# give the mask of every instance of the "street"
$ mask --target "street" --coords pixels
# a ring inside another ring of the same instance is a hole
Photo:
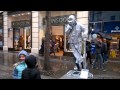
[[[43,63],[44,59],[43,61],[44,58],[40,56],[39,55],[40,64],[41,78],[44,79],[59,79],[64,75],[70,70],[73,70],[74,64],[73,60],[71,59],[73,58],[68,57],[59,59],[57,58],[54,59],[53,57],[50,61],[51,70],[47,71],[45,71],[41,68],[43,68]],[[107,64],[104,64],[104,67],[105,71],[104,71],[97,69],[93,69],[91,65],[90,65],[88,61],[88,68],[91,74],[92,72],[93,76],[93,79],[120,79],[120,61],[118,60],[109,60]],[[1,50],[0,55],[0,79],[12,79],[12,75],[13,63],[17,62],[17,53],[13,53],[9,52],[7,53],[3,53]]]

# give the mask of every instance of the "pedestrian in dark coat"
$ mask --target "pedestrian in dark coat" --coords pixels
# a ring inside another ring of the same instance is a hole
[[[86,41],[86,50],[87,56],[86,60],[88,60],[89,58],[90,64],[92,64],[91,57],[91,53],[90,55],[91,49],[91,45],[90,41]]]
[[[94,39],[96,50],[96,54],[95,52],[96,58],[93,64],[93,68],[94,68],[98,67],[97,63],[99,60],[99,67],[102,71],[103,69],[103,58],[101,53],[102,45],[102,37],[98,36],[97,37],[95,41]]]
[[[22,75],[22,79],[41,79],[41,75],[40,72],[36,66],[37,62],[36,57],[34,55],[30,55],[26,58],[25,63],[26,63],[28,67],[24,70],[23,69]]]
[[[106,39],[103,39],[102,47],[101,52],[103,59],[103,63],[107,62],[108,51],[106,50],[108,50],[107,47]]]
[[[39,55],[40,53],[43,57],[44,55],[44,41],[45,41],[43,37],[42,41],[41,48],[39,51]]]

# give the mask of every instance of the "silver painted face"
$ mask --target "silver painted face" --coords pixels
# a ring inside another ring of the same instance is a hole
[[[73,26],[75,24],[76,20],[74,15],[70,15],[68,18],[68,21],[69,25]]]

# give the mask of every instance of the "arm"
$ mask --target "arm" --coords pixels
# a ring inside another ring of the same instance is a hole
[[[88,30],[89,29],[85,28],[85,25],[84,27],[81,23],[80,26],[82,34],[83,39],[88,37]]]
[[[101,48],[102,47],[102,43],[98,41],[96,44],[97,46]]]
[[[14,68],[12,75],[13,79],[18,79],[18,72],[16,68]]]
[[[71,32],[72,28],[68,23],[66,26],[65,24],[65,32],[67,35]]]

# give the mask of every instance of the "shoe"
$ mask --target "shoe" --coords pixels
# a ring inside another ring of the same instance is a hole
[[[102,68],[99,69],[102,71],[106,71],[106,69]]]
[[[92,69],[96,69],[96,67],[92,66]]]
[[[106,71],[106,69],[101,70],[104,71]]]
[[[98,70],[100,68],[97,67],[96,69]]]
[[[109,63],[107,62],[109,61],[105,61],[105,64]]]
[[[78,67],[74,66],[74,70],[77,70],[77,68]]]

